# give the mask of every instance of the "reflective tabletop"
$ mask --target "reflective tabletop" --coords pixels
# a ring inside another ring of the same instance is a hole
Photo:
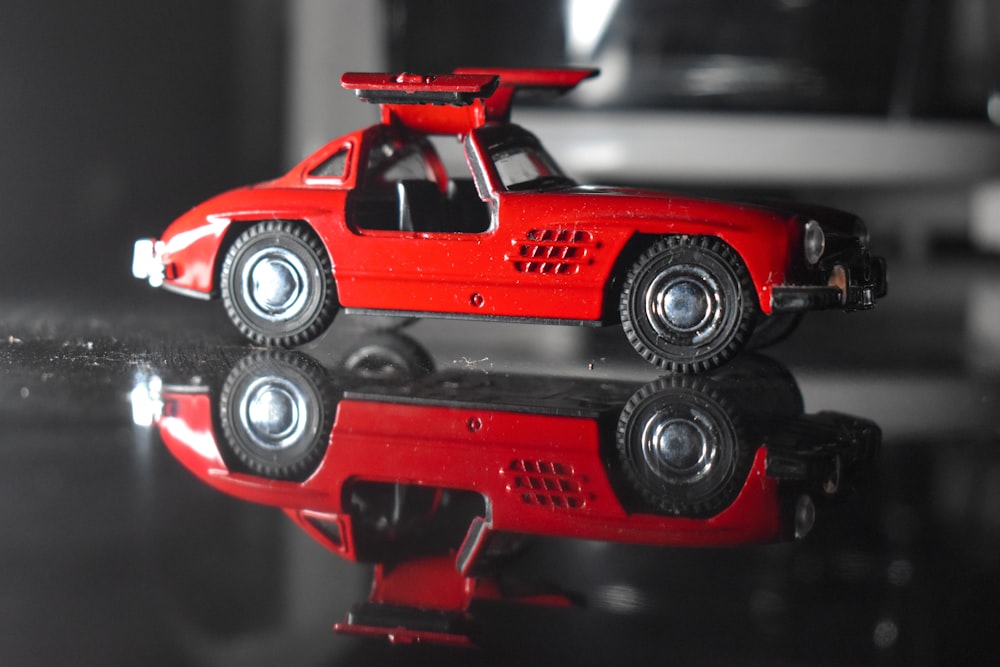
[[[582,665],[629,659],[649,663],[964,663],[984,660],[1000,618],[993,605],[1000,588],[1000,308],[1000,271],[993,260],[891,265],[890,295],[871,313],[812,313],[788,340],[700,376],[664,376],[635,356],[619,330],[340,316],[325,336],[297,350],[277,351],[247,346],[217,307],[133,287],[52,289],[31,300],[8,294],[0,312],[0,438],[3,547],[0,655],[7,664],[530,664],[559,659]]]

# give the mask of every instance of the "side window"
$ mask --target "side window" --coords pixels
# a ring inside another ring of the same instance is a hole
[[[430,180],[432,175],[424,158],[421,144],[414,142],[405,142],[397,140],[389,140],[373,147],[369,154],[366,183],[369,188],[376,188],[383,186],[392,186],[400,180]]]
[[[335,153],[309,172],[308,176],[313,177],[325,177],[336,178],[343,177],[345,173],[348,149],[345,147]]]
[[[488,205],[480,200],[469,179],[454,181],[450,179],[433,143],[424,136],[386,136],[370,148],[362,184],[353,195],[348,214],[350,223],[358,229],[409,232],[482,232],[488,230],[490,221]]]

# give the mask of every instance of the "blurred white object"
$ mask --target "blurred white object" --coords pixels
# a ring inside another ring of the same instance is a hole
[[[1000,180],[994,180],[979,184],[973,191],[971,199],[970,226],[970,236],[974,245],[984,250],[995,251],[1000,251]]]

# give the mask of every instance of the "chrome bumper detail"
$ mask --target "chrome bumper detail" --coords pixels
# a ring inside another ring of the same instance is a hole
[[[807,310],[837,308],[847,311],[866,310],[874,307],[877,300],[885,296],[887,292],[887,272],[884,258],[870,255],[866,252],[851,258],[844,258],[829,269],[828,285],[782,285],[773,287],[771,295],[771,307],[774,312],[799,312]]]
[[[153,287],[160,287],[166,278],[167,268],[159,259],[158,245],[162,246],[162,242],[152,238],[144,238],[135,241],[133,252],[132,267],[132,273],[135,278],[146,280]]]

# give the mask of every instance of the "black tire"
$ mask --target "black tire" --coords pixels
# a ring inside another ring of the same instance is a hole
[[[301,224],[288,221],[268,221],[253,225],[240,234],[225,255],[220,272],[220,287],[227,314],[239,330],[254,343],[286,347],[303,344],[317,337],[327,329],[337,312],[338,305],[330,260],[321,242],[310,229]]]
[[[619,417],[616,440],[624,474],[645,505],[658,512],[670,515],[704,518],[716,515],[732,503],[745,483],[754,454],[742,435],[739,420],[719,394],[711,391],[697,379],[678,377],[665,377],[644,386],[630,398]]]
[[[737,354],[745,345],[758,310],[755,290],[742,260],[728,245],[712,237],[670,236],[659,241],[640,256],[626,277],[619,305],[624,331],[630,343],[646,360],[663,369],[679,373],[703,372],[717,367]]]
[[[259,351],[244,357],[229,374],[220,393],[219,416],[226,445],[248,471],[272,479],[303,480],[313,473],[324,455],[331,435],[334,409],[325,373],[321,367],[304,355],[281,351]]]
[[[796,313],[785,312],[766,315],[762,313],[758,315],[756,325],[746,345],[747,349],[755,350],[764,348],[778,343],[786,339],[799,325],[804,317],[804,313]]]

